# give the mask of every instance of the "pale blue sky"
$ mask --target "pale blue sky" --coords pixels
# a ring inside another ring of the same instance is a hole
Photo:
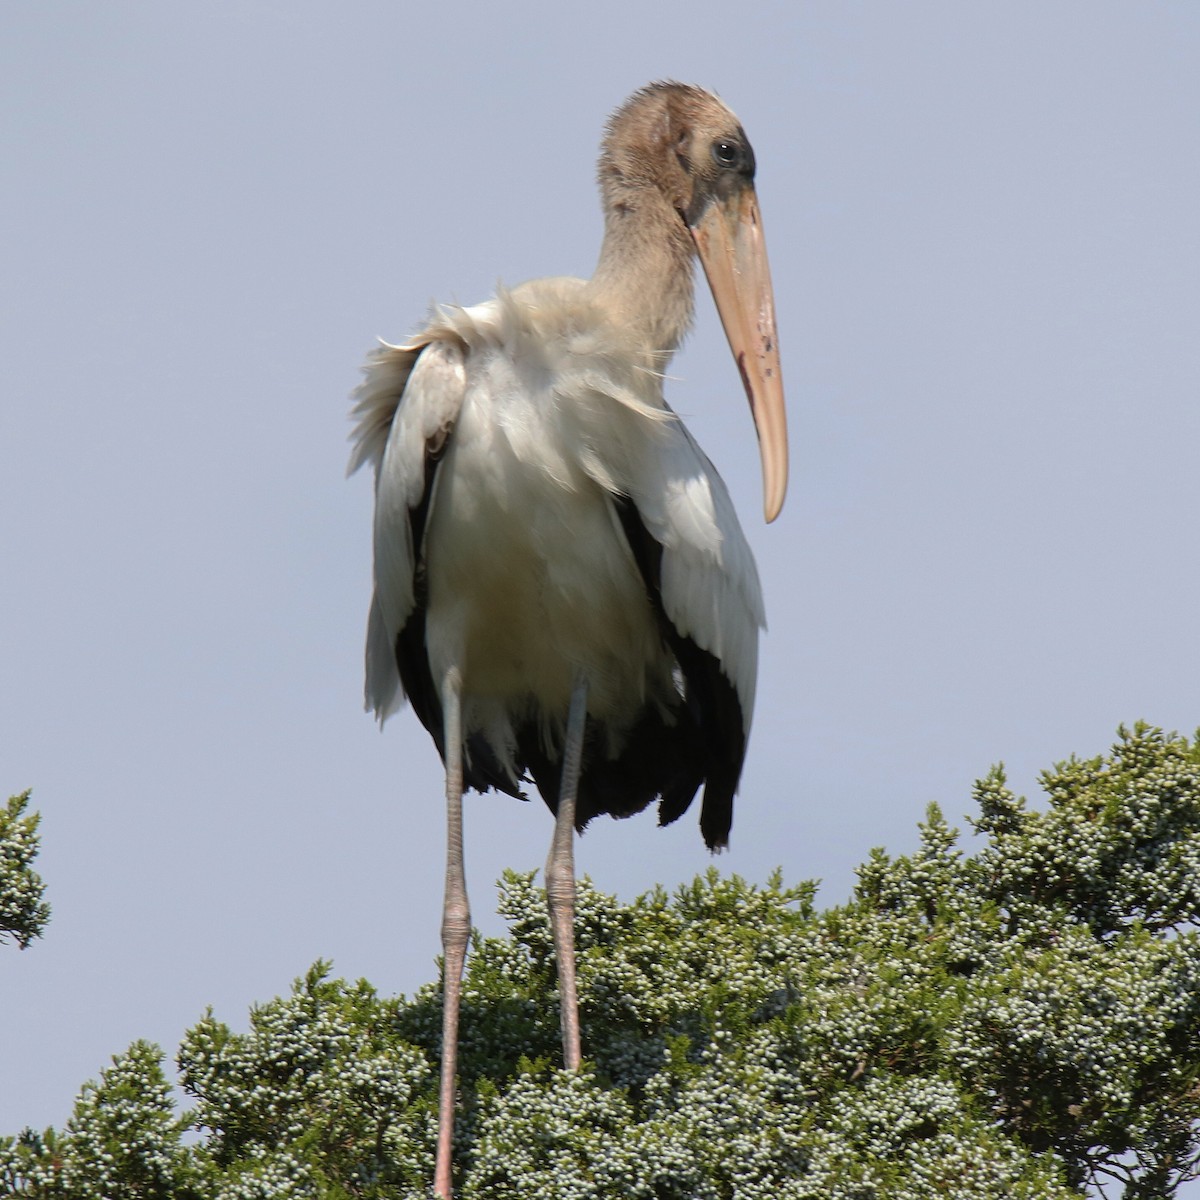
[[[1119,722],[1140,718],[1189,731],[1200,723],[1196,529],[1200,508],[1200,6],[1096,3],[892,3],[425,5],[288,2],[173,5],[145,2],[8,4],[0,12],[0,206],[6,242],[0,280],[0,562],[0,793],[35,788],[54,918],[43,943],[4,952],[0,1057],[0,1131],[64,1120],[77,1087],[137,1036],[173,1047],[209,1004],[235,1025],[320,956],[388,991],[410,991],[435,975],[443,836],[440,762],[411,712],[380,736],[361,709],[361,645],[370,581],[370,480],[344,480],[349,394],[374,337],[401,338],[435,298],[470,302],[534,274],[590,273],[600,241],[593,159],[605,115],[636,87],[665,76],[714,87],[739,114],[756,149],[792,424],[792,492],[779,522],[762,525],[757,451],[740,387],[707,298],[669,394],[729,481],[762,570],[770,620],[750,754],[724,871],[823,878],[822,900],[842,900],[872,845],[907,851],[930,799],[961,825],[973,780],[1002,758],[1021,792],[1056,758],[1105,750]],[[691,816],[662,832],[651,817],[593,826],[579,846],[580,869],[623,896],[689,879],[710,862]],[[504,867],[540,868],[551,829],[541,804],[470,798],[466,849],[476,923],[496,933],[492,884]]]

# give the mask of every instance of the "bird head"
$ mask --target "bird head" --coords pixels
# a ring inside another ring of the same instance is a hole
[[[674,217],[666,220],[668,240],[686,256],[698,253],[748,398],[759,441],[764,485],[764,514],[772,522],[782,508],[787,486],[788,462],[786,422],[772,288],[754,179],[756,164],[753,148],[735,115],[713,94],[690,85],[662,81],[641,89],[612,115],[606,130],[598,172],[607,212],[613,215],[645,209],[648,197],[656,197]]]

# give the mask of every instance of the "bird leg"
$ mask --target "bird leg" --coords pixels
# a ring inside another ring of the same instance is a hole
[[[461,984],[470,928],[469,906],[465,883],[462,806],[463,786],[461,692],[461,677],[457,668],[450,668],[443,682],[442,693],[446,779],[447,825],[447,858],[442,929],[443,959],[443,1025],[439,1103],[439,1120],[434,1189],[435,1197],[452,1200],[451,1160],[455,1109],[455,1085]]]
[[[564,1066],[569,1070],[578,1070],[581,1062],[581,1050],[575,967],[574,923],[575,893],[574,846],[576,799],[581,767],[588,691],[587,680],[579,675],[573,689],[568,718],[555,827],[545,870],[546,890],[558,970]]]

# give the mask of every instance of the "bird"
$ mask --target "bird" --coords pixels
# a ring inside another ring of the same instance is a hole
[[[574,836],[596,816],[630,817],[657,801],[660,825],[680,818],[703,787],[699,826],[710,850],[726,847],[749,733],[764,609],[755,562],[721,477],[664,397],[664,370],[693,323],[695,258],[705,272],[757,428],[766,521],[776,519],[785,500],[788,466],[787,433],[773,295],[756,192],[754,152],[738,120],[718,97],[697,86],[662,80],[638,90],[608,118],[598,165],[605,231],[592,279],[542,278],[505,290],[478,306],[438,306],[420,331],[401,344],[383,343],[369,359],[354,403],[351,468],[374,467],[374,581],[366,643],[366,706],[382,722],[407,700],[437,746],[446,774],[447,865],[443,920],[443,1021],[435,1195],[450,1198],[459,1005],[470,922],[463,857],[462,792],[493,790],[524,798],[523,785],[533,783],[556,819],[544,877],[558,969],[564,1066],[578,1070],[581,1054],[574,962]]]

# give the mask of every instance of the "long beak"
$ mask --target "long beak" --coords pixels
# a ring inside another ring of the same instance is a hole
[[[763,474],[765,519],[769,523],[778,516],[785,498],[788,473],[787,431],[772,289],[759,209],[754,188],[748,185],[726,198],[713,198],[690,228],[720,317],[746,391],[758,436]]]

